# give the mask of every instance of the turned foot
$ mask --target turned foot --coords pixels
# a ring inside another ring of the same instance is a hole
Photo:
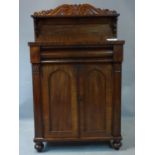
[[[119,150],[122,145],[121,140],[113,140],[112,144],[111,142],[112,147],[116,150]]]
[[[35,146],[35,148],[38,152],[42,152],[43,148],[44,148],[44,144],[41,142],[36,142],[34,148]]]

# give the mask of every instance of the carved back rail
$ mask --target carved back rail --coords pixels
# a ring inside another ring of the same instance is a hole
[[[117,18],[119,15],[116,11],[112,11],[107,9],[102,9],[96,8],[88,4],[73,5],[69,5],[65,4],[53,9],[44,11],[36,12],[32,15],[33,19],[34,19],[35,37],[35,41],[40,41],[64,44],[66,45],[75,44],[99,44],[105,41],[106,38],[113,38],[117,37]]]

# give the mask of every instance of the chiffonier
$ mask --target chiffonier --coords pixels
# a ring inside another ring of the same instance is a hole
[[[30,49],[30,57],[32,65],[33,90],[34,106],[35,138],[34,136],[35,148],[38,151],[42,151],[44,147],[44,142],[67,142],[108,141],[114,149],[119,149],[121,145],[121,67],[123,55],[123,47],[124,41],[116,39],[117,37],[117,19],[119,15],[116,11],[96,8],[89,4],[71,5],[64,4],[54,9],[36,12],[32,15],[34,22],[34,28],[35,42],[28,42]]]

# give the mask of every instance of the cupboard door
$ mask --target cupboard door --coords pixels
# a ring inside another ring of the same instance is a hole
[[[79,98],[80,106],[80,137],[83,138],[89,137],[90,138],[99,138],[111,136],[112,116],[112,66],[107,64],[103,64],[93,65],[89,64],[91,65],[82,65],[80,68],[79,76],[80,78],[79,83],[80,81],[80,100]]]
[[[57,138],[68,138],[77,137],[78,135],[78,130],[77,132],[78,127],[77,112],[77,99],[76,76],[76,72],[73,66],[71,65],[47,64],[49,65],[43,65],[42,68],[42,99],[43,107],[44,129],[44,137],[52,139]]]

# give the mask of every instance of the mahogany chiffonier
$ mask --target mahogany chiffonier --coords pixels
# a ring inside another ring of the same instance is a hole
[[[35,42],[29,42],[30,50],[30,57],[32,66],[34,109],[35,135],[34,139],[35,145],[35,149],[38,151],[42,151],[44,147],[43,142],[68,142],[101,141],[107,141],[111,142],[113,148],[119,149],[121,145],[121,68],[123,53],[123,48],[124,40],[108,39],[109,38],[117,38],[117,19],[119,15],[116,11],[112,11],[107,9],[102,9],[96,8],[88,4],[72,5],[64,4],[52,10],[36,12],[32,15],[34,22],[34,26]]]

